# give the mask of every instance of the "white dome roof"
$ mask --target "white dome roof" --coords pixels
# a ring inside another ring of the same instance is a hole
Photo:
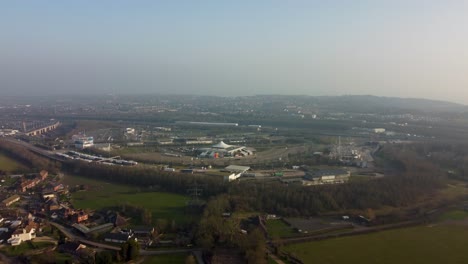
[[[212,148],[225,149],[230,147],[232,146],[225,143],[222,141],[219,142],[219,143],[212,146]]]

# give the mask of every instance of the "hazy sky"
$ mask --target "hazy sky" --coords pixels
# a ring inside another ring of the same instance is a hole
[[[27,1],[16,0],[0,2],[0,94],[81,93],[178,93],[223,95],[284,94],[331,95],[354,94],[368,94],[389,96],[433,98],[468,103],[468,1],[447,0],[329,1],[261,0],[211,1],[195,0],[139,1],[97,0],[63,1]]]

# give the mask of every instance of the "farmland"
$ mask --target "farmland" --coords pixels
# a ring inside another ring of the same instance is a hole
[[[72,194],[72,203],[77,208],[99,209],[118,206],[124,204],[128,204],[140,206],[149,210],[152,212],[153,219],[161,219],[174,220],[178,223],[185,223],[191,219],[184,213],[184,210],[188,197],[180,195],[162,192],[142,191],[138,188],[124,185],[114,184],[84,178],[76,176],[67,175],[63,181],[70,186],[77,185],[85,185],[86,190],[76,192]]]
[[[426,264],[431,263],[468,263],[468,256],[464,252],[468,230],[465,226],[447,225],[431,225],[429,226],[421,226],[387,231],[365,235],[332,239],[328,240],[289,245],[284,248],[285,251],[291,253],[300,259],[305,263],[326,263],[330,264],[339,263],[377,263],[381,264],[394,263],[422,263]]]

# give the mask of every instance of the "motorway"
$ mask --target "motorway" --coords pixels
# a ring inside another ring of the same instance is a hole
[[[1,140],[5,141],[22,146],[30,150],[31,151],[43,156],[44,156],[50,159],[60,161],[65,161],[65,159],[59,157],[54,155],[55,154],[51,152],[34,146],[26,142],[16,139],[8,137],[4,137],[0,139]]]

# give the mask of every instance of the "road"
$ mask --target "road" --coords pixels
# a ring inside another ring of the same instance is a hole
[[[301,243],[305,242],[316,241],[346,236],[352,236],[371,233],[400,228],[418,225],[423,223],[424,219],[418,219],[414,220],[411,220],[403,222],[392,224],[383,225],[375,226],[371,227],[361,228],[357,230],[348,231],[340,233],[314,235],[280,239],[281,243],[285,245],[288,244]]]
[[[197,264],[205,264],[202,257],[202,249],[196,248],[184,248],[180,249],[156,250],[146,250],[140,249],[140,255],[144,256],[159,255],[169,254],[186,253],[193,253],[197,260]],[[100,248],[119,251],[122,248],[118,247],[109,245],[88,240],[74,234],[67,228],[59,224],[54,222],[49,223],[54,226],[60,230],[65,236],[71,240],[79,241],[84,244]]]
[[[54,155],[52,152],[36,147],[26,142],[12,138],[8,137],[3,137],[1,140],[9,142],[15,144],[20,145],[38,154],[46,157],[50,159],[60,161],[64,161],[64,159]]]
[[[63,226],[59,224],[54,222],[50,222],[50,224],[54,226],[60,230],[63,234],[71,240],[79,241],[80,242],[84,244],[94,246],[94,247],[118,251],[122,249],[119,247],[109,245],[85,239],[79,236],[73,234],[70,230]]]
[[[34,238],[33,242],[47,242],[52,243],[56,245],[58,244],[58,241],[56,239],[46,236],[40,236],[42,237],[38,237]]]
[[[268,251],[268,255],[278,264],[285,264],[285,262],[284,262],[269,250]]]

